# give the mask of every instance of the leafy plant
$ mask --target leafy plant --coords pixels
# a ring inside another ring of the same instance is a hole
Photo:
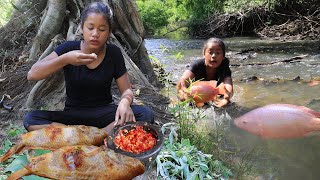
[[[157,167],[157,176],[161,175],[165,179],[221,179],[227,179],[232,175],[231,171],[220,162],[220,161],[213,159],[213,156],[209,154],[205,154],[198,150],[195,146],[191,144],[189,139],[182,139],[178,143],[177,138],[175,131],[174,124],[171,124],[169,137],[165,140],[163,149],[160,152],[156,159]]]
[[[178,134],[179,136],[184,138],[189,139],[192,141],[195,139],[196,125],[197,122],[205,117],[205,114],[203,113],[203,109],[194,108],[194,106],[189,106],[192,101],[191,97],[190,99],[187,100],[178,104],[169,107],[169,111],[173,114],[175,119],[179,126]]]

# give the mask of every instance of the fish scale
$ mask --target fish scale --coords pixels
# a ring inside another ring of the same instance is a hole
[[[9,176],[7,180],[16,180],[23,176],[30,175],[32,174],[48,178],[57,179],[76,179],[81,180],[92,179],[111,180],[132,179],[137,176],[144,173],[145,167],[139,160],[114,152],[114,151],[104,147],[88,146],[83,145],[81,146],[71,146],[63,147],[52,152],[35,157],[33,157],[28,165]],[[65,156],[73,156],[74,161],[67,162],[64,160]],[[75,168],[68,168],[71,166]]]
[[[0,162],[4,161],[11,157],[13,154],[18,153],[25,148],[34,149],[49,149],[53,150],[64,146],[81,145],[103,145],[103,140],[107,137],[107,133],[104,129],[100,129],[96,127],[80,125],[75,125],[73,126],[51,126],[41,129],[29,132],[21,135],[16,145],[11,148],[0,158]]]

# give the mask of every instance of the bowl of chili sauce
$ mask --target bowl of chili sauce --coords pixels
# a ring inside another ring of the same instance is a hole
[[[145,122],[130,122],[123,125],[115,127],[107,138],[105,143],[108,148],[112,149],[116,152],[138,159],[142,162],[147,166],[154,160],[160,151],[163,145],[163,135],[159,127],[153,124]]]

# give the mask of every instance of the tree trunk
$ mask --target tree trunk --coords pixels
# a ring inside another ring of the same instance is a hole
[[[25,45],[26,41],[33,36],[33,32],[37,24],[39,24],[41,13],[45,8],[47,3],[46,0],[38,1],[40,0],[17,0],[15,7],[15,11],[12,17],[5,27],[1,28],[0,35],[0,49],[10,49],[19,48]]]
[[[41,23],[36,36],[34,39],[32,47],[30,51],[29,61],[30,60],[32,60],[36,58],[41,49],[40,48],[46,47],[51,42],[47,40],[51,40],[54,36],[58,34],[61,28],[61,26],[65,17],[66,7],[66,1],[64,0],[48,0],[47,6],[44,15],[43,15]]]
[[[27,32],[32,32],[24,29],[27,27],[32,27],[37,29],[36,34],[33,30],[33,37],[32,45],[29,56],[28,61],[32,62],[43,58],[52,52],[54,48],[63,41],[68,40],[75,40],[80,39],[81,35],[79,27],[80,14],[84,7],[92,1],[86,0],[42,0],[38,1],[32,0],[20,0],[17,5],[17,9],[15,13],[15,18],[19,17],[19,22],[10,21],[5,29],[11,26],[15,29],[21,29]],[[138,87],[144,87],[149,88],[154,91],[153,84],[158,84],[157,80],[146,49],[144,45],[144,29],[138,13],[135,1],[123,0],[103,0],[103,2],[108,3],[114,12],[115,25],[109,41],[119,46],[122,51],[129,74],[131,82]],[[42,107],[49,109],[62,109],[65,95],[63,73],[59,72],[44,80],[37,82],[29,94],[26,104],[26,109],[32,109]],[[27,7],[23,4],[31,4]],[[10,38],[6,40],[10,43]]]
[[[147,51],[144,45],[144,39],[145,31],[136,7],[135,1],[129,0],[114,0],[110,2],[110,4],[114,11],[115,17],[115,26],[114,34],[118,40],[122,45],[127,53],[134,62],[147,77],[151,82],[156,82],[156,77],[154,71],[150,71],[152,67]]]

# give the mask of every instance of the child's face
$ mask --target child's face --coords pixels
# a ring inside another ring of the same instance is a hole
[[[214,68],[218,68],[221,64],[224,58],[224,54],[222,49],[220,45],[218,43],[214,42],[208,44],[206,49],[205,50],[204,54],[205,60],[205,64],[207,67]]]
[[[110,33],[110,29],[106,19],[102,14],[94,13],[90,13],[87,17],[83,25],[83,32],[84,40],[87,45],[90,49],[98,49],[102,47],[104,47],[104,45],[108,38]]]

